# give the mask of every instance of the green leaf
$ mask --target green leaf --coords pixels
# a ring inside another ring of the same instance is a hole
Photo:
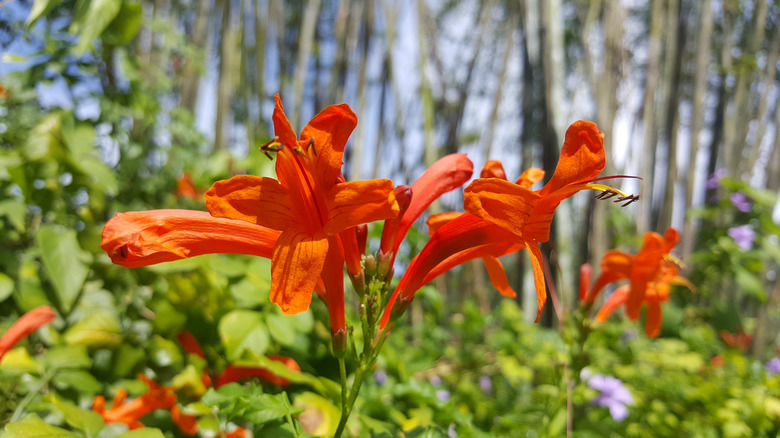
[[[44,266],[57,294],[64,312],[69,312],[76,300],[88,273],[87,265],[83,262],[79,256],[81,249],[77,241],[76,232],[57,225],[44,225],[39,230],[36,239],[42,255]]]
[[[271,313],[266,316],[266,323],[271,337],[280,344],[286,346],[292,345],[296,338],[296,332],[292,322],[289,317]]]
[[[127,432],[120,435],[116,438],[165,438],[165,436],[160,429],[146,427]]]
[[[30,160],[37,160],[42,158],[58,147],[60,141],[59,139],[61,128],[61,115],[57,112],[52,112],[43,118],[33,130],[27,141],[24,151]]]
[[[101,190],[106,192],[109,194],[113,194],[117,192],[118,188],[114,172],[103,162],[99,158],[90,155],[83,159],[79,166],[85,174],[90,175],[93,181]]]
[[[0,216],[5,216],[17,231],[21,232],[25,230],[25,225],[26,205],[23,201],[15,199],[7,199],[0,202]]]
[[[80,56],[92,46],[94,40],[101,35],[118,14],[122,6],[122,0],[94,0],[89,2],[86,10],[80,23],[74,28],[79,35],[79,40],[74,49],[75,55]]]
[[[760,278],[741,266],[735,266],[735,279],[737,284],[744,292],[757,298],[763,302],[766,300],[766,296],[763,285]]]
[[[92,363],[88,355],[86,347],[82,345],[64,345],[60,346],[56,346],[48,350],[45,355],[45,362],[50,370],[70,369],[86,369],[90,367]]]
[[[120,46],[127,44],[134,38],[140,28],[143,18],[142,4],[123,1],[119,12],[116,17],[105,30],[102,35],[103,40],[108,44]]]
[[[102,310],[94,313],[88,316],[71,327],[64,335],[65,341],[69,344],[74,344],[83,345],[89,348],[98,347],[106,347],[118,345],[122,340],[119,322],[115,314],[109,311]]]
[[[43,368],[40,363],[36,361],[30,356],[25,347],[17,347],[7,352],[0,363],[0,368],[4,373],[13,374],[24,374],[26,373],[41,374]]]
[[[63,123],[62,130],[62,135],[64,142],[71,154],[74,164],[80,166],[82,160],[88,157],[94,149],[95,145],[96,132],[92,125],[84,123]]]
[[[63,417],[68,424],[77,429],[85,432],[89,436],[95,436],[104,426],[104,422],[102,417],[97,413],[91,410],[82,409],[71,403],[60,399],[51,393],[43,398],[50,403],[63,414]]]
[[[88,371],[82,370],[67,369],[60,371],[52,378],[52,383],[58,390],[73,389],[82,395],[95,395],[103,389],[103,384],[99,381]]]
[[[0,302],[5,300],[13,293],[14,287],[14,283],[12,279],[7,275],[3,273],[0,273]]]
[[[286,398],[286,394],[277,394],[273,395],[265,394],[253,405],[253,411],[245,414],[247,420],[255,424],[262,424],[291,415],[294,415],[302,411],[299,409],[295,409],[286,402],[282,397]]]
[[[179,367],[183,362],[183,358],[178,346],[175,342],[165,339],[158,335],[155,335],[151,343],[151,347],[149,353],[149,357],[152,364],[157,367]]]
[[[18,273],[18,287],[14,292],[14,299],[22,311],[28,311],[45,304],[51,304],[46,296],[40,284],[39,271],[39,264],[29,256],[23,257]]]
[[[38,437],[45,438],[80,438],[80,435],[48,424],[43,421],[35,414],[29,414],[20,421],[6,425],[3,438],[34,438]]]
[[[202,398],[201,402],[208,406],[219,407],[220,414],[226,414],[229,418],[238,417],[244,418],[255,424],[261,424],[283,418],[289,415],[295,415],[302,411],[293,407],[286,401],[286,394],[269,395],[263,393],[261,387],[255,384],[241,385],[234,383],[230,383],[215,390],[211,387]]]
[[[241,358],[246,352],[251,357],[256,357],[263,354],[267,349],[269,342],[269,338],[267,330],[262,321],[262,315],[256,312],[247,310],[234,310],[223,316],[219,323],[219,331],[222,341],[225,346],[228,360],[232,362]]]
[[[36,23],[38,19],[47,14],[62,2],[62,0],[35,0],[25,24],[25,32],[29,32],[30,28]]]

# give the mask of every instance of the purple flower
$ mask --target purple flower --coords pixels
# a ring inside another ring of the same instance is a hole
[[[436,391],[436,398],[439,400],[443,402],[447,402],[450,398],[450,392],[446,390],[442,389]]]
[[[441,377],[435,375],[429,379],[429,382],[434,386],[439,386],[442,384],[442,380]]]
[[[727,234],[744,250],[748,250],[752,249],[754,241],[756,237],[755,233],[749,225],[742,225],[729,228]]]
[[[624,420],[628,415],[628,409],[626,405],[633,404],[633,398],[631,394],[619,379],[609,376],[599,374],[595,374],[587,382],[590,387],[601,392],[601,394],[594,398],[591,402],[596,405],[608,408],[611,416],[614,420],[619,422]]]
[[[740,191],[735,193],[731,195],[730,199],[732,203],[736,208],[742,212],[748,212],[751,210],[753,202],[747,195]]]
[[[380,369],[380,370],[375,373],[375,380],[377,384],[381,386],[382,385],[387,381],[388,377],[387,373],[385,371]]]
[[[721,179],[726,176],[728,170],[721,168],[723,169],[717,169],[709,178],[706,183],[706,188],[709,190],[713,190],[719,187]]]
[[[769,376],[780,373],[780,358],[776,357],[772,359],[766,364],[766,368],[768,372]]]
[[[484,393],[488,393],[492,391],[492,381],[490,377],[486,375],[482,375],[479,380],[479,384],[481,389]]]
[[[447,433],[449,438],[458,438],[458,434],[456,429],[456,425],[455,423],[451,423],[448,428],[448,432]]]

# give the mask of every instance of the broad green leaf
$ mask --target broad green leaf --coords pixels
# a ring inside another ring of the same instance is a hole
[[[236,301],[237,307],[246,308],[251,308],[259,306],[263,304],[268,303],[269,291],[268,287],[263,288],[249,278],[243,278],[242,280],[230,286],[230,293]]]
[[[156,334],[152,340],[149,352],[149,357],[152,364],[157,367],[179,367],[183,362],[183,358],[178,346],[175,342],[165,339]]]
[[[4,434],[1,436],[4,438],[35,438],[39,437],[44,438],[80,438],[80,435],[48,424],[43,421],[35,414],[29,414],[20,421],[6,425]]]
[[[341,415],[339,409],[329,401],[321,396],[310,392],[304,392],[295,397],[294,406],[304,411],[297,417],[303,422],[308,422],[312,429],[308,432],[318,436],[334,436]]]
[[[287,346],[292,345],[294,342],[297,335],[290,317],[271,313],[266,316],[266,323],[272,338],[282,345]]]
[[[6,373],[15,374],[21,374],[28,373],[39,374],[44,370],[40,363],[36,361],[30,356],[25,347],[17,347],[7,352],[0,363],[0,370]]]
[[[51,380],[53,385],[58,389],[63,391],[69,389],[77,390],[81,395],[93,395],[99,393],[103,388],[103,384],[99,381],[89,372],[84,370],[68,369],[57,372]]]
[[[246,414],[246,419],[255,424],[262,424],[291,415],[297,414],[301,410],[293,408],[285,399],[287,394],[278,394],[272,395],[268,394],[264,394],[252,405],[253,411]]]
[[[37,160],[42,158],[58,147],[61,128],[61,115],[57,112],[52,112],[43,118],[33,130],[30,136],[28,137],[26,146],[24,150],[28,158],[32,160]]]
[[[115,174],[107,165],[98,158],[90,155],[84,158],[80,164],[80,167],[84,173],[90,175],[92,179],[98,186],[102,190],[110,194],[114,194],[118,189]]]
[[[88,355],[86,347],[82,345],[63,345],[56,346],[47,351],[45,357],[45,361],[47,368],[52,370],[69,369],[86,369],[90,367],[92,363]]]
[[[14,283],[12,279],[7,275],[3,273],[0,273],[0,302],[5,300],[13,293],[14,287]]]
[[[79,40],[74,49],[75,55],[80,56],[91,47],[95,39],[100,36],[107,27],[115,18],[118,14],[122,5],[122,0],[94,0],[89,3],[83,20],[78,27]]]
[[[146,353],[142,348],[136,347],[126,343],[122,343],[115,353],[112,369],[113,375],[117,377],[129,377],[134,369],[146,358]]]
[[[741,266],[735,266],[735,280],[740,289],[746,293],[762,301],[762,302],[766,300],[766,294],[760,278]]]
[[[263,354],[267,349],[269,342],[269,338],[267,329],[262,321],[262,315],[256,312],[247,310],[234,310],[223,316],[219,323],[219,331],[222,342],[225,346],[228,360],[232,362],[242,358],[246,352],[250,357],[256,357]]]
[[[247,274],[247,264],[242,260],[228,255],[220,254],[213,254],[209,262],[209,268],[220,274],[221,274],[227,277],[238,277]]]
[[[62,2],[62,0],[35,0],[25,24],[26,28],[26,32],[28,32],[32,26],[36,23],[38,19],[47,14]]]
[[[89,348],[114,346],[121,343],[120,326],[116,315],[108,311],[98,311],[88,316],[71,327],[64,335],[65,341],[69,344],[74,344],[83,345]]]
[[[90,155],[94,149],[96,134],[93,126],[86,123],[71,123],[63,123],[62,128],[62,134],[64,142],[71,154],[74,164],[80,166],[81,161]]]
[[[23,201],[15,199],[7,199],[0,202],[0,216],[5,216],[17,231],[21,232],[25,230],[25,225],[26,205]]]
[[[310,386],[322,394],[327,394],[335,388],[335,391],[338,392],[338,384],[325,378],[318,378],[308,373],[295,371],[290,369],[281,362],[272,360],[265,356],[260,356],[253,359],[236,361],[233,365],[252,367],[261,367],[269,370],[278,376],[297,384],[304,384]],[[328,382],[333,383],[332,387],[329,391]]]
[[[143,17],[142,5],[139,3],[134,3],[127,1],[123,1],[119,12],[114,19],[105,30],[102,35],[103,41],[109,44],[118,46],[128,44],[138,32],[142,23]]]
[[[127,432],[120,435],[116,438],[165,438],[165,436],[160,429],[144,427],[142,428]]]
[[[39,230],[36,239],[40,248],[45,268],[58,296],[62,307],[65,312],[69,312],[78,296],[88,273],[88,268],[78,255],[82,252],[77,240],[76,231],[66,229],[60,226],[52,225],[44,225]]]
[[[23,259],[19,268],[18,288],[13,293],[14,299],[22,311],[28,311],[33,309],[38,306],[50,303],[43,290],[40,282],[39,269],[39,264],[29,256]]]
[[[102,417],[97,413],[91,410],[82,409],[75,405],[59,398],[51,394],[44,397],[44,400],[52,404],[55,408],[61,412],[66,422],[73,427],[84,432],[89,436],[95,436],[104,426],[104,422]]]

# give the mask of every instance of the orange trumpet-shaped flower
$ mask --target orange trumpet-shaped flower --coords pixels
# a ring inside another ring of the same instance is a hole
[[[42,305],[25,313],[17,320],[12,325],[0,338],[0,362],[6,352],[12,348],[19,342],[43,326],[52,322],[57,317],[55,312],[49,305]]]
[[[657,337],[660,333],[662,314],[661,303],[668,301],[670,293],[670,285],[681,285],[693,290],[693,285],[686,279],[678,275],[678,269],[676,264],[670,261],[662,261],[651,280],[645,283],[645,289],[642,300],[647,307],[645,330],[648,337]],[[626,304],[632,294],[633,285],[625,285],[616,289],[607,300],[596,316],[597,321],[604,322],[613,311],[622,304]]]
[[[625,206],[639,198],[597,182],[597,177],[604,168],[606,161],[603,142],[603,135],[593,122],[579,121],[572,124],[567,130],[559,161],[552,177],[542,189],[533,191],[528,188],[540,176],[539,169],[532,170],[514,184],[501,178],[481,178],[474,181],[465,189],[464,207],[466,211],[503,229],[510,233],[512,242],[525,244],[528,248],[531,258],[539,308],[537,315],[538,320],[546,300],[546,290],[542,265],[542,254],[538,244],[549,240],[549,232],[555,210],[562,201],[577,192],[586,189],[595,189],[603,192],[598,199],[609,199],[616,196],[615,202],[625,202]]]
[[[586,303],[592,303],[598,294],[605,285],[619,280],[626,279],[630,280],[630,288],[626,300],[626,312],[630,319],[637,320],[640,314],[641,306],[644,301],[645,295],[650,288],[648,284],[663,277],[659,277],[661,270],[668,270],[667,265],[671,259],[670,252],[679,241],[679,233],[673,228],[668,228],[663,236],[654,232],[645,233],[642,247],[635,256],[618,250],[610,250],[603,257],[601,263],[601,273],[585,299]]]
[[[271,300],[289,314],[301,312],[308,308],[313,290],[323,270],[329,245],[329,238],[348,228],[364,223],[391,218],[399,213],[392,182],[386,179],[351,182],[341,182],[342,155],[348,138],[357,123],[356,116],[346,104],[329,107],[312,119],[303,129],[299,140],[284,113],[278,94],[273,118],[276,137],[275,141],[263,147],[263,152],[276,151],[276,171],[278,179],[241,175],[215,183],[205,195],[209,212],[214,216],[241,220],[281,231],[272,256]]]
[[[291,383],[288,379],[278,376],[268,369],[261,367],[240,366],[234,365],[228,365],[218,377],[216,385],[217,388],[228,383],[235,382],[249,378],[256,377],[269,383],[281,386],[287,386]],[[296,361],[289,357],[281,355],[269,355],[268,359],[284,364],[286,368],[296,372],[301,372],[300,367]]]
[[[241,221],[213,217],[208,212],[174,209],[144,211],[119,213],[107,222],[103,229],[101,248],[107,252],[114,263],[131,268],[139,267],[211,253],[229,253],[253,255],[270,258],[277,239],[280,233],[275,230]]]

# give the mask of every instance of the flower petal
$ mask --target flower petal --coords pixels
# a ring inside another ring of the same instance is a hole
[[[278,137],[278,142],[286,146],[284,147],[293,147],[297,145],[298,138],[294,130],[285,114],[279,94],[274,95],[275,103],[275,107],[272,118],[273,119],[274,131],[275,136]]]
[[[339,237],[333,236],[328,238],[328,249],[327,254],[322,272],[322,279],[325,286],[326,294],[326,299],[329,315],[331,330],[332,334],[346,329],[345,317],[344,284],[344,256]]]
[[[307,215],[309,211],[299,211],[300,204],[292,202],[288,191],[277,181],[271,178],[259,177],[248,175],[238,175],[229,179],[215,182],[205,195],[207,207],[212,216],[241,220],[282,231],[299,222],[298,217]]]
[[[476,258],[491,259],[485,262],[491,282],[502,295],[511,296],[515,296],[513,290],[509,286],[502,266],[497,258],[517,251],[523,249],[525,245],[521,243],[502,243],[498,244],[488,244],[466,249],[451,255],[438,264],[426,274],[421,284],[422,285],[428,284],[440,275],[459,265]],[[489,266],[493,259],[497,265]]]
[[[290,229],[281,233],[273,251],[272,268],[271,301],[279,305],[282,311],[287,314],[295,314],[308,309],[315,286],[322,272],[328,248],[328,239],[324,234],[313,236],[305,232],[294,229]]]
[[[595,319],[600,322],[604,322],[615,309],[626,302],[630,289],[630,288],[627,284],[616,289],[608,298],[597,314]]]
[[[501,262],[497,257],[489,256],[484,256],[482,259],[492,285],[498,290],[501,295],[509,297],[515,297],[518,295],[511,287],[506,276],[506,273]]]
[[[578,121],[569,126],[565,135],[564,143],[556,169],[551,179],[541,190],[540,195],[545,196],[571,184],[586,182],[596,177],[605,167],[606,161],[603,140],[603,134],[599,130],[596,124],[588,121]]]
[[[402,218],[411,202],[413,195],[411,187],[404,185],[400,185],[395,187],[395,198],[398,203],[399,209],[398,216],[385,220],[382,232],[382,236],[380,242],[380,248],[384,254],[390,253],[396,248],[395,243]]]
[[[630,278],[635,256],[618,250],[608,250],[602,258],[601,263],[601,273],[587,295],[586,301],[592,303],[600,291],[608,284],[622,279],[626,279]]]
[[[5,353],[16,345],[20,341],[34,332],[43,326],[52,322],[57,317],[55,312],[49,305],[42,305],[27,312],[17,319],[5,333],[0,338],[0,361]]]
[[[331,105],[314,117],[302,130],[300,143],[303,148],[313,137],[316,150],[316,154],[311,157],[314,161],[315,174],[318,173],[319,182],[323,184],[333,184],[341,174],[342,160],[343,153],[348,140],[357,123],[357,117],[348,104]]]
[[[385,179],[374,179],[370,180],[340,183],[332,188],[327,199],[329,216],[326,223],[325,231],[329,234],[335,234],[343,230],[357,225],[393,217],[398,214],[399,208],[395,198],[394,190],[392,181]]]
[[[214,217],[207,212],[199,211],[170,209],[120,213],[108,221],[103,230],[101,248],[106,251],[114,263],[127,267],[133,268],[212,253],[228,253],[253,255],[270,258],[279,233],[275,230],[246,222]]]
[[[438,160],[423,173],[412,185],[412,201],[403,215],[394,246],[395,253],[411,226],[430,205],[443,194],[462,186],[471,176],[473,172],[473,164],[465,154],[457,153],[445,156]]]
[[[429,236],[431,236],[442,226],[447,223],[467,213],[452,211],[454,212],[449,212],[437,213],[429,215],[426,223],[428,230]]]
[[[662,318],[662,311],[660,302],[655,301],[647,303],[647,308],[645,326],[645,331],[648,337],[653,338],[657,337],[660,333],[661,322]]]
[[[522,187],[530,189],[532,185],[544,178],[545,172],[544,170],[537,168],[529,168],[522,173],[520,177],[514,183]]]
[[[464,209],[473,215],[494,223],[519,237],[523,237],[523,232],[527,223],[531,220],[531,214],[541,197],[536,193],[510,182],[495,178],[475,179],[464,191]]]
[[[481,169],[480,178],[497,178],[507,180],[506,174],[502,165],[501,161],[497,160],[488,160],[482,170]]]
[[[529,250],[529,255],[531,256],[532,268],[534,276],[534,280],[537,296],[538,309],[536,318],[534,322],[538,322],[544,307],[547,298],[547,294],[543,269],[542,264],[542,253],[537,243],[529,242],[527,246]]]

